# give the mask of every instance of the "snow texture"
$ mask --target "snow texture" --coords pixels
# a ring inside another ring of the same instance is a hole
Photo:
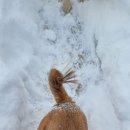
[[[73,8],[69,14],[65,15],[62,10],[62,2],[57,0],[0,0],[0,130],[36,130],[40,121],[51,109],[55,104],[55,102],[48,86],[48,73],[51,67],[56,67],[63,72],[71,67],[75,69],[79,83],[77,87],[69,85],[66,85],[67,92],[84,112],[87,118],[89,130],[130,130],[130,51],[130,0],[91,0],[79,3],[78,0],[71,0]]]
[[[81,110],[80,109],[75,103],[66,102],[68,103],[62,103],[58,105],[57,104],[53,107],[52,112],[53,110],[56,111],[66,111],[74,113],[76,113]]]

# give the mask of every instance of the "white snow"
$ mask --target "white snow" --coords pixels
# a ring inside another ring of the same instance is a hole
[[[52,30],[45,29],[44,32],[43,37],[48,40],[55,42],[56,40],[56,35],[54,31]]]
[[[78,0],[72,0],[72,4],[73,8],[70,14],[64,15],[61,8],[63,4],[57,0],[12,0],[14,1],[7,0],[0,0],[0,130],[36,130],[40,121],[51,109],[55,102],[48,86],[48,73],[51,67],[56,67],[64,72],[70,67],[74,68],[76,71],[78,80],[80,84],[77,87],[69,85],[65,87],[71,96],[85,113],[87,117],[89,130],[130,130],[130,51],[130,0],[91,0],[79,3]]]

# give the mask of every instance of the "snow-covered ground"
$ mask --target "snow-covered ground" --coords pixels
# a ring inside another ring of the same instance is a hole
[[[66,15],[61,11],[62,3],[57,0],[0,0],[0,130],[36,130],[42,117],[48,112],[55,103],[48,86],[48,73],[51,67],[56,67],[64,72],[68,68],[72,67],[76,70],[79,81],[78,87],[66,85],[66,89],[73,98],[85,113],[87,117],[88,121],[89,130],[130,130],[130,51],[130,0],[87,0],[83,3],[79,3],[78,0],[72,0],[73,8],[70,14]]]

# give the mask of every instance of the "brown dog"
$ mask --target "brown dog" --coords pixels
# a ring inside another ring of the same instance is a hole
[[[69,13],[71,11],[72,7],[71,1],[69,0],[63,0],[63,7],[62,7],[65,14]],[[79,2],[83,2],[85,0],[79,0]]]
[[[72,80],[75,76],[75,71],[69,69],[64,75],[59,71],[56,69],[51,69],[50,73],[49,74],[49,82],[50,88],[55,99],[57,103],[54,107],[42,120],[39,126],[38,130],[88,130],[86,117],[85,116],[84,114],[76,104],[72,101],[71,97],[69,97],[63,86],[63,83],[76,83],[76,80]]]

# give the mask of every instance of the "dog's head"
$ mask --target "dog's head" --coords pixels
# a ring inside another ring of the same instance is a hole
[[[49,83],[55,85],[60,86],[58,85],[62,85],[64,76],[63,75],[60,71],[54,68],[50,70],[49,75]]]
[[[49,82],[51,85],[55,85],[59,86],[63,84],[64,83],[77,83],[77,80],[73,79],[76,77],[75,73],[76,72],[70,69],[68,71],[67,70],[65,74],[63,74],[58,70],[54,68],[50,70],[49,77]]]

